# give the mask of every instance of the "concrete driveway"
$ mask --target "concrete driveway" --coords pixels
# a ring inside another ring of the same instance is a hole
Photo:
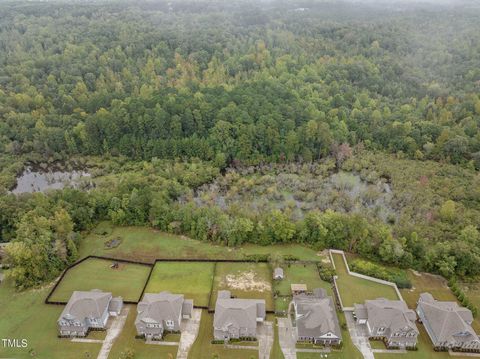
[[[297,359],[296,352],[296,343],[294,331],[292,324],[289,318],[277,318],[278,323],[278,327],[279,343],[282,351],[284,355],[285,359]]]
[[[111,349],[114,343],[116,338],[118,337],[122,330],[125,324],[128,314],[130,310],[130,306],[124,306],[121,312],[118,316],[114,318],[112,324],[107,330],[107,334],[104,340],[100,351],[96,359],[107,359]]]
[[[366,334],[366,327],[359,325],[357,325],[353,317],[353,311],[344,311],[345,316],[347,325],[351,339],[353,343],[359,350],[365,359],[374,359],[374,355],[370,343]]]
[[[273,346],[274,336],[273,323],[268,321],[259,326],[258,333],[258,341],[259,359],[269,359],[272,346]]]
[[[185,322],[182,322],[181,327],[182,332],[179,344],[177,355],[177,359],[187,359],[189,350],[195,341],[199,331],[201,316],[202,312],[201,309],[193,309],[191,319]]]

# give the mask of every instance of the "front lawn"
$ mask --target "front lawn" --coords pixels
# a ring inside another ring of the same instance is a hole
[[[161,291],[170,291],[171,293],[184,294],[185,298],[194,300],[194,305],[207,307],[209,303],[209,299],[213,280],[215,263],[211,262],[157,262],[154,268],[146,289],[145,293],[157,293]]]
[[[215,308],[218,290],[230,290],[232,295],[239,298],[252,299],[265,299],[266,303],[266,310],[273,311],[274,307],[272,288],[272,273],[268,263],[221,263],[217,263],[215,273],[214,283],[212,295],[210,301],[210,308]]]
[[[124,353],[128,350],[134,353],[133,359],[148,359],[152,358],[171,359],[175,359],[178,350],[178,346],[150,344],[146,344],[143,339],[136,339],[135,337],[137,333],[134,322],[137,314],[135,305],[130,305],[130,310],[124,327],[121,333],[116,339],[109,355],[109,358],[114,359],[122,358],[122,353]],[[177,340],[173,340],[167,339],[170,341],[179,341]]]
[[[40,289],[32,289],[20,292],[15,291],[11,283],[5,282],[0,285],[0,338],[21,339],[26,339],[28,343],[27,348],[5,348],[0,343],[0,358],[77,359],[96,358],[101,347],[100,343],[78,343],[72,342],[68,339],[58,339],[57,320],[65,306],[58,305],[48,305],[43,302],[52,285],[46,286]],[[99,332],[90,334],[88,338],[101,339],[104,333]]]
[[[94,258],[89,258],[68,270],[53,294],[50,298],[51,301],[67,302],[74,290],[87,291],[94,289],[99,289],[106,292],[112,292],[113,296],[121,296],[124,301],[138,301],[146,281],[151,268],[149,266],[126,263],[119,263],[118,268],[111,268],[113,261]]]
[[[258,350],[242,349],[231,349],[225,348],[223,344],[212,344],[213,336],[213,314],[209,314],[207,310],[203,310],[201,320],[198,336],[189,353],[189,358],[194,359],[210,359],[214,358],[223,359],[258,359]]]
[[[397,300],[399,299],[393,287],[361,278],[356,277],[348,274],[342,255],[335,253],[331,253],[336,267],[337,281],[337,285],[344,307],[353,307],[354,303],[362,303],[368,299],[384,298],[393,300]]]

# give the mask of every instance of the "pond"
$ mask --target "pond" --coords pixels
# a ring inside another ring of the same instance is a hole
[[[70,171],[50,170],[35,170],[28,166],[21,175],[17,177],[17,185],[11,192],[15,194],[42,192],[49,190],[61,189],[67,187],[78,188],[87,181],[87,187],[91,185],[90,182],[91,174],[85,171],[75,170]]]

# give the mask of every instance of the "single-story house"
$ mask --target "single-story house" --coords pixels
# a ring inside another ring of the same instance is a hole
[[[120,313],[123,306],[123,301],[121,297],[114,298],[111,293],[95,289],[90,291],[74,291],[67,304],[61,314],[57,322],[60,336],[82,337],[87,335],[89,330],[105,330],[109,316],[116,316]]]
[[[365,301],[365,304],[354,304],[355,309],[354,313],[358,324],[365,324],[370,338],[375,339],[382,339],[385,343],[387,347],[398,348],[415,348],[419,332],[415,323],[416,319],[416,315],[414,310],[409,309],[404,301],[396,300],[390,300],[383,298]]]
[[[436,350],[449,350],[447,349],[476,352],[480,351],[480,340],[471,325],[473,321],[473,317],[472,313],[469,309],[459,306],[455,301],[436,301],[430,293],[422,293],[417,303],[417,313],[427,332]]]
[[[257,325],[265,320],[266,315],[265,304],[265,300],[255,299],[245,299],[231,298],[231,293],[228,291],[219,291],[216,303],[214,317],[214,339],[228,341],[231,339],[248,338],[257,338]]]
[[[307,292],[307,285],[305,284],[291,284],[291,289],[292,295],[306,294]]]
[[[295,314],[294,326],[297,342],[310,342],[315,344],[330,345],[337,345],[341,343],[342,337],[338,319],[332,297],[327,295],[325,290],[321,288],[316,288],[312,294],[300,294],[293,297],[293,306]]]
[[[284,272],[282,268],[278,267],[274,269],[274,273],[273,276],[274,280],[280,280],[284,279]]]
[[[146,293],[142,301],[137,304],[137,316],[135,322],[138,335],[143,336],[148,339],[161,339],[165,331],[170,332],[177,332],[181,330],[180,326],[182,319],[187,319],[191,317],[193,306],[193,300],[188,299],[184,299],[184,295],[178,294],[173,294],[167,291],[157,293]]]

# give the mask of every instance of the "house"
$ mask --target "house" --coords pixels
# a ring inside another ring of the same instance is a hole
[[[319,288],[314,290],[313,295],[304,293],[297,295],[293,298],[293,306],[295,313],[294,327],[296,332],[296,340],[300,342],[310,342],[315,344],[330,345],[337,345],[341,343],[342,337],[337,315],[332,297],[328,296],[325,290]]]
[[[214,317],[214,339],[227,341],[231,339],[248,338],[257,338],[257,325],[265,320],[266,315],[265,304],[265,300],[253,299],[243,299],[231,298],[231,293],[228,291],[219,291],[216,303]]]
[[[365,301],[365,304],[355,304],[355,309],[354,314],[359,325],[366,325],[368,336],[372,339],[382,339],[388,348],[415,348],[419,331],[415,324],[416,318],[415,311],[409,309],[404,301],[396,300],[390,300],[383,298]]]
[[[123,306],[123,301],[121,297],[113,298],[111,293],[96,289],[89,291],[74,291],[67,304],[61,314],[57,322],[60,336],[81,337],[87,335],[89,330],[105,330],[109,316],[116,316],[120,313]]]
[[[422,293],[417,303],[417,313],[427,332],[436,350],[449,350],[447,349],[476,352],[480,351],[480,342],[479,338],[471,326],[473,319],[472,313],[469,309],[459,306],[456,302],[450,301],[436,301],[430,293]]]
[[[273,276],[274,280],[280,280],[284,279],[284,272],[282,268],[278,267],[274,269],[274,274]]]
[[[137,316],[135,322],[138,335],[150,339],[162,339],[164,332],[179,332],[182,319],[187,319],[191,318],[193,306],[193,300],[188,299],[184,299],[184,295],[178,294],[173,294],[166,291],[158,293],[146,293],[142,301],[137,304]]]
[[[291,284],[291,289],[292,295],[306,294],[307,290],[307,288],[306,284]]]

